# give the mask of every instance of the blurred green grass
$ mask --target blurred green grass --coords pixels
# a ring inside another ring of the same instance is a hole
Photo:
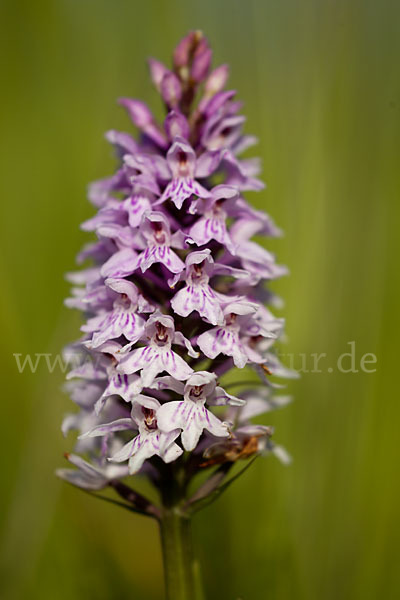
[[[399,4],[388,0],[378,3],[367,0],[248,1],[156,2],[46,0],[10,2],[0,4],[1,27],[0,46],[3,80],[0,117],[1,131],[1,356],[3,389],[1,450],[1,596],[4,600],[137,598],[151,600],[162,597],[162,574],[156,527],[140,517],[130,516],[58,482],[52,475],[73,439],[62,440],[58,425],[70,404],[60,391],[63,375],[57,369],[51,376],[42,365],[35,374],[18,374],[13,353],[56,352],[78,333],[78,318],[62,307],[68,288],[61,275],[74,266],[74,256],[85,238],[77,225],[93,212],[84,195],[87,182],[111,172],[114,162],[102,135],[106,129],[130,127],[114,99],[125,94],[143,98],[159,109],[147,78],[145,59],[150,54],[167,61],[175,42],[190,28],[203,28],[213,45],[216,62],[231,63],[231,83],[245,103],[249,131],[258,134],[268,189],[261,194],[248,194],[249,200],[268,211],[285,231],[285,237],[271,245],[280,261],[289,265],[292,275],[273,286],[285,298],[289,354],[327,353],[319,373],[306,373],[290,386],[296,403],[267,419],[295,459],[288,469],[271,459],[259,460],[224,498],[195,519],[195,532],[209,599],[313,600],[399,598],[400,586],[398,563],[400,486],[399,481],[398,305],[399,207]],[[327,372],[354,339],[358,359],[370,351],[378,357],[376,374]]]

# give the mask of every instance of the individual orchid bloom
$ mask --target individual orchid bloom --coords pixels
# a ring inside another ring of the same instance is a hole
[[[239,196],[237,189],[230,186],[218,185],[211,191],[211,197],[201,201],[203,205],[201,218],[190,228],[189,233],[190,237],[194,240],[197,245],[202,246],[213,240],[217,241],[228,250],[231,254],[235,255],[235,245],[230,236],[227,230],[226,221],[228,214],[229,207],[234,206]],[[196,211],[199,207],[200,201],[196,202]]]
[[[88,320],[86,324],[80,328],[82,331],[93,334],[91,342],[92,347],[95,348],[107,341],[120,337],[122,335],[131,342],[136,342],[143,334],[145,321],[137,312],[150,312],[155,309],[138,293],[138,289],[132,282],[121,279],[107,279],[104,284],[115,292],[117,297],[114,302],[112,310],[104,314],[100,314]]]
[[[243,123],[245,122],[245,117],[240,115],[229,115],[221,119],[217,117],[217,119],[209,119],[202,136],[202,143],[207,150],[218,150],[224,148],[232,148],[241,136]]]
[[[119,343],[115,341],[107,341],[96,349],[96,354],[102,358],[96,361],[98,365],[101,365],[105,372],[107,384],[94,403],[94,413],[97,415],[102,411],[108,399],[113,396],[120,397],[126,402],[132,402],[136,397],[141,389],[139,376],[134,374],[122,374],[119,370],[119,363],[123,360],[127,353],[127,349]]]
[[[225,406],[227,405],[236,407],[244,405],[246,401],[238,398],[226,392],[221,386],[217,385],[217,378],[216,374],[203,371],[203,372],[198,371],[196,374],[201,374],[201,380],[206,382],[202,386],[202,393],[207,400],[207,404],[214,406]],[[157,377],[154,381],[151,387],[158,390],[173,390],[176,394],[184,395],[186,388],[189,384],[189,381],[197,381],[192,374],[187,383],[177,380],[170,376]]]
[[[230,300],[228,297],[213,290],[209,284],[210,278],[214,275],[230,275],[236,277],[246,277],[246,272],[223,265],[215,264],[209,249],[202,251],[192,252],[186,257],[185,272],[185,276],[186,286],[177,292],[171,301],[171,305],[175,313],[185,317],[189,316],[194,311],[196,311],[209,322],[214,325],[223,323],[224,317],[222,308],[223,304]],[[181,274],[173,279],[171,283],[173,288],[182,276]]]
[[[245,334],[250,326],[257,327],[258,334],[271,338],[276,338],[275,334],[258,326],[256,322],[251,317],[255,315],[259,308],[256,303],[245,301],[236,301],[227,305],[224,309],[225,322],[223,326],[218,326],[203,333],[198,337],[197,343],[204,354],[210,358],[214,359],[220,354],[224,354],[232,357],[235,365],[239,368],[243,368],[249,360],[249,356],[246,348],[241,339],[241,332]]]
[[[178,231],[174,234],[171,234],[170,226],[165,214],[156,211],[144,213],[141,230],[141,235],[145,241],[146,247],[144,251],[137,257],[136,267],[141,269],[143,273],[155,263],[161,263],[172,273],[180,273],[184,268],[184,263],[172,249],[172,247],[183,249],[186,245],[187,236]]]
[[[222,157],[221,152],[209,153],[203,153],[198,159],[193,149],[185,139],[180,137],[176,137],[174,142],[168,151],[166,160],[171,173],[171,181],[167,186],[158,202],[161,203],[170,198],[177,208],[181,209],[185,200],[193,195],[203,198],[210,198],[210,192],[204,187],[198,183],[197,178],[206,178],[217,169]]]
[[[174,377],[179,380],[186,380],[191,374],[193,370],[184,359],[171,349],[173,343],[185,346],[190,356],[195,358],[198,357],[198,353],[194,351],[189,341],[179,332],[176,333],[173,318],[157,312],[152,314],[146,323],[145,330],[145,334],[148,340],[148,345],[144,347],[135,349],[126,356],[121,363],[119,368],[122,373],[131,374],[141,370],[141,383],[142,387],[147,387],[151,385],[155,377],[160,373],[165,371]]]
[[[158,412],[158,424],[161,430],[166,432],[175,431],[177,427],[182,430],[181,438],[184,449],[191,452],[196,446],[204,430],[206,430],[214,436],[219,437],[229,437],[228,425],[222,422],[210,411],[205,406],[208,394],[215,391],[215,375],[211,373],[198,371],[189,377],[184,387],[183,395],[184,397],[182,401],[171,401],[162,405]]]
[[[128,462],[129,473],[133,474],[140,470],[145,460],[155,455],[160,457],[167,463],[177,459],[183,453],[182,449],[175,442],[181,431],[177,428],[168,432],[160,431],[158,424],[158,415],[161,404],[155,399],[141,394],[133,401],[131,414],[131,418],[124,418],[105,424],[96,427],[81,436],[81,438],[104,436],[108,436],[112,433],[129,430],[138,430],[139,434],[135,436],[109,459],[114,462]]]
[[[221,165],[227,174],[225,184],[236,187],[241,191],[260,191],[265,188],[265,184],[255,176],[259,173],[259,162],[257,162],[246,160],[238,160],[232,151],[226,149],[223,154]]]

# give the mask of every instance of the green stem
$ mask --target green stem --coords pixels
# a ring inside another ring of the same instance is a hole
[[[181,513],[179,507],[172,507],[164,510],[160,522],[160,526],[165,577],[166,595],[166,600],[190,600],[194,597],[195,583],[195,572],[192,547],[190,518]]]

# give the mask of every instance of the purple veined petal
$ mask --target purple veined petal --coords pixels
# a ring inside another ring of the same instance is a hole
[[[106,139],[112,144],[116,146],[119,152],[120,156],[122,156],[127,153],[134,154],[140,149],[137,143],[130,134],[124,132],[120,132],[115,130],[109,130],[105,135]]]
[[[183,449],[175,443],[171,443],[165,450],[160,453],[160,455],[162,459],[165,463],[169,463],[174,461],[178,458],[183,454]]]
[[[229,437],[228,424],[220,421],[213,413],[204,406],[198,406],[201,417],[199,415],[199,422],[201,418],[201,421],[205,429],[213,435],[217,437]]]
[[[164,432],[160,431],[159,441],[160,455],[161,456],[173,443],[179,436],[181,432],[181,428],[177,428],[177,429],[169,431],[170,432]]]
[[[158,262],[162,263],[172,273],[180,273],[184,268],[184,263],[176,254],[171,248],[161,246],[157,248],[156,256],[158,257]]]
[[[172,141],[177,137],[188,139],[190,131],[189,125],[187,120],[185,116],[181,113],[174,110],[169,112],[165,120],[164,125],[166,133],[170,141]]]
[[[184,268],[184,264],[181,260],[170,247],[164,245],[162,246],[153,245],[148,247],[140,256],[138,260],[138,265],[143,273],[155,263],[161,263],[165,265],[171,273],[180,273]]]
[[[218,327],[207,331],[200,335],[197,340],[197,344],[201,350],[208,358],[215,359],[221,352],[220,348],[220,344],[218,342],[217,333],[220,339],[223,334],[225,329]]]
[[[199,247],[206,244],[213,239],[222,245],[225,246],[232,255],[236,255],[236,246],[232,241],[229,234],[228,234],[225,222],[225,217],[208,217],[202,217],[191,227],[189,234]]]
[[[154,205],[160,204],[169,199],[173,202],[178,209],[181,209],[184,201],[194,195],[202,198],[206,198],[210,196],[210,192],[193,179],[183,177],[174,179],[168,184],[160,199]]]
[[[159,455],[159,440],[160,434],[157,430],[146,434],[142,433],[140,435],[140,442],[138,445],[137,450],[129,457],[129,474],[135,474],[140,470],[146,460],[155,455]]]
[[[149,197],[144,194],[140,194],[138,193],[131,196],[124,201],[124,207],[128,214],[129,225],[134,228],[139,227],[142,221],[143,216],[147,211],[151,210],[151,203]]]
[[[161,360],[161,354],[163,353],[155,349],[154,350],[154,359],[149,363],[144,364],[141,374],[141,381],[142,387],[150,387],[154,380],[157,375],[164,370],[164,367]]]
[[[78,439],[84,439],[89,437],[93,437],[104,436],[114,432],[123,431],[135,428],[133,422],[131,418],[123,418],[106,424],[100,425],[85,433],[80,435]]]
[[[127,98],[120,98],[119,102],[127,111],[134,124],[140,129],[156,144],[162,148],[167,148],[167,143],[163,134],[156,124],[153,115],[146,105],[146,104],[138,100]]]
[[[197,342],[199,346],[209,358],[214,358],[221,353],[231,355],[234,345],[238,343],[238,337],[237,333],[224,327],[217,327],[207,331],[200,335]]]
[[[171,350],[162,349],[159,356],[160,366],[163,368],[159,370],[164,370],[168,373],[174,377],[179,380],[185,380],[193,373],[193,369],[177,354]]]
[[[125,248],[115,253],[103,266],[101,269],[101,275],[106,278],[117,278],[129,276],[137,269],[137,263],[138,261],[137,254],[132,248]]]
[[[131,310],[114,310],[109,316],[107,324],[98,332],[93,335],[92,342],[92,347],[96,348],[105,342],[109,340],[117,338],[123,335],[130,341],[134,343],[138,341],[142,336],[144,332],[144,319],[136,314]]]
[[[141,438],[140,434],[139,434],[127,443],[108,460],[115,462],[123,462],[129,459],[136,452],[137,452],[141,445]]]
[[[188,415],[194,406],[195,403],[183,401],[169,401],[161,406],[157,414],[157,422],[160,430],[167,433],[177,429],[183,429],[186,424]]]
[[[198,157],[196,161],[195,174],[196,178],[205,178],[209,176],[216,171],[220,164],[224,154],[224,151],[219,150],[205,152]]]
[[[248,361],[248,357],[242,346],[242,344],[238,344],[233,346],[231,353],[226,352],[226,354],[232,356],[235,366],[239,368],[244,368]]]
[[[139,379],[138,375],[129,375],[115,372],[110,379],[107,387],[94,405],[94,410],[96,415],[99,415],[105,405],[107,400],[110,396],[117,395],[122,397],[127,402],[132,402],[139,392],[136,390]]]
[[[156,349],[150,346],[146,346],[132,351],[122,360],[118,368],[122,373],[131,374],[136,372],[141,369],[149,366],[152,362],[158,355],[158,353]]]
[[[219,302],[209,286],[188,286],[178,291],[171,301],[171,305],[174,311],[178,314],[185,317],[194,311],[198,311],[199,315],[207,319],[212,325],[223,324],[224,320],[224,316]]]
[[[182,432],[181,436],[182,444],[185,450],[190,451],[194,450],[197,445],[204,428],[202,423],[201,414],[197,406],[194,406],[193,411],[191,415],[187,424]]]
[[[240,342],[238,332],[228,328],[222,327],[216,327],[205,332],[199,336],[197,343],[204,354],[210,358],[214,358],[220,354],[224,354],[233,358],[235,365],[239,368],[243,368],[247,362],[247,356],[243,350]]]
[[[191,343],[180,331],[174,333],[173,343],[176,344],[186,347],[187,350],[189,355],[193,358],[198,358],[199,356],[199,352],[195,351]]]

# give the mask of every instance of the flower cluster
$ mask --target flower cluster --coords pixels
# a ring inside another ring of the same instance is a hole
[[[243,193],[262,190],[258,160],[238,157],[257,140],[241,131],[245,118],[237,113],[241,107],[233,92],[224,90],[229,73],[226,64],[211,70],[211,52],[206,39],[199,32],[191,32],[175,47],[172,70],[152,58],[149,62],[152,81],[160,94],[168,114],[160,125],[147,106],[139,100],[123,98],[119,101],[140,133],[137,140],[129,134],[113,130],[105,136],[115,149],[119,162],[115,174],[90,185],[89,198],[98,213],[82,225],[83,230],[95,233],[96,239],[79,253],[78,262],[90,261],[90,266],[68,276],[74,287],[66,305],[84,311],[83,337],[72,347],[80,359],[68,376],[67,388],[79,410],[64,419],[63,431],[78,430],[77,452],[85,456],[67,455],[78,470],[59,470],[60,476],[87,490],[98,490],[140,470],[155,481],[167,464],[182,461],[198,469],[229,463],[270,449],[285,460],[285,452],[271,441],[272,428],[253,424],[250,419],[287,402],[287,397],[274,395],[274,386],[267,376],[291,376],[270,348],[282,334],[284,321],[274,316],[264,305],[274,298],[264,284],[287,273],[285,268],[276,264],[274,256],[252,239],[256,236],[277,236],[281,233],[268,215],[251,207]],[[219,380],[228,381],[232,368],[253,370],[253,385],[236,396],[229,394]]]

